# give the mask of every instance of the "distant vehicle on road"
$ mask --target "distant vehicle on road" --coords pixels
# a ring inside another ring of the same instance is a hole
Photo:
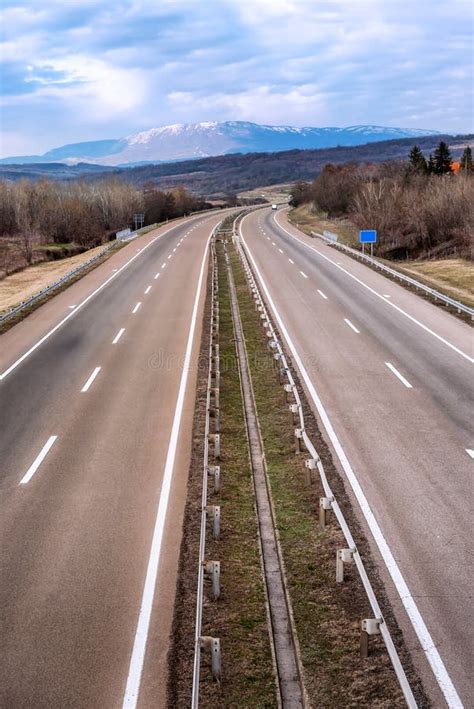
[[[276,210],[277,208],[277,204],[272,204],[272,210]]]

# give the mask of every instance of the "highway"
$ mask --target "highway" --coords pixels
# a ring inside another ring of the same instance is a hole
[[[391,601],[417,667],[435,706],[473,706],[472,519],[474,456],[473,404],[474,400],[472,328],[456,318],[316,238],[308,237],[289,224],[284,210],[261,209],[243,218],[240,231],[274,317],[303,379],[310,403],[325,431],[325,435],[374,552]]]
[[[180,220],[136,240],[0,337],[0,706],[9,708],[122,707],[166,706],[166,655],[171,624],[189,462],[197,364],[207,273],[208,241],[212,228],[224,217],[220,213]]]

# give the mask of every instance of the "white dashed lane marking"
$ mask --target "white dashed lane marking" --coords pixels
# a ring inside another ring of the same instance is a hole
[[[413,388],[412,386],[404,376],[389,362],[385,362],[386,365],[392,372],[402,383],[407,388]]]
[[[355,333],[360,334],[360,332],[353,324],[349,319],[345,318],[344,319],[344,320],[346,323]]]
[[[125,328],[121,328],[116,335],[112,342],[113,345],[117,344],[117,343],[125,331]]]
[[[36,472],[48,453],[51,448],[59,436],[54,435],[50,436],[48,440],[28,470],[20,481],[19,485],[23,485],[28,483]]]
[[[96,367],[91,374],[81,390],[81,393],[86,393],[90,388],[95,379],[99,373],[101,369],[101,367]]]

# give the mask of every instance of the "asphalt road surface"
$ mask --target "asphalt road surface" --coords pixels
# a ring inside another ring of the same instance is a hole
[[[244,218],[241,233],[278,314],[307,374],[306,388],[313,386],[318,397],[311,401],[321,421],[327,414],[333,432],[326,435],[341,469],[352,485],[347,484],[359,514],[377,555],[389,595],[419,671],[436,706],[473,706],[472,521],[474,459],[473,400],[473,330],[465,323],[317,239],[306,236],[289,224],[284,211],[260,210]]]
[[[199,216],[167,226],[135,241],[0,337],[0,706],[9,708],[122,707],[149,707],[165,706],[167,651],[172,615],[191,440],[197,362],[207,270],[207,240],[222,214]]]

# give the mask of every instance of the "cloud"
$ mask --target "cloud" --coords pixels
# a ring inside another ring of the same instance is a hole
[[[39,152],[67,141],[125,135],[147,127],[180,121],[211,120],[252,120],[265,123],[305,125],[375,123],[463,132],[472,129],[471,5],[466,0],[431,0],[428,13],[424,3],[409,3],[404,0],[213,0],[200,4],[194,0],[119,0],[112,4],[103,0],[35,0],[6,2],[0,12],[2,28],[2,126],[6,136],[15,136],[15,147],[22,130],[25,134],[25,147],[35,143]],[[3,154],[11,152],[5,137],[2,143]]]

